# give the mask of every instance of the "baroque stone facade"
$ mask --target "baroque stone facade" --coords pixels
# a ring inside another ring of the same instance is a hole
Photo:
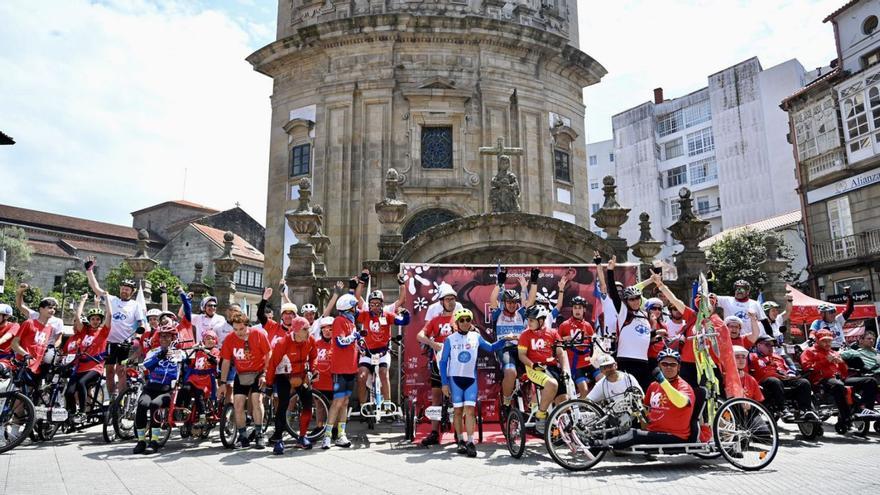
[[[519,180],[521,212],[565,219],[584,226],[589,224],[585,161],[583,87],[597,83],[606,72],[601,65],[577,48],[577,4],[576,0],[512,1],[485,0],[385,1],[284,0],[279,3],[278,39],[247,58],[256,70],[274,79],[266,235],[266,279],[279,280],[293,234],[286,227],[285,212],[295,209],[299,179],[312,179],[312,203],[323,207],[322,232],[333,241],[326,256],[328,276],[341,276],[358,271],[363,260],[378,259],[382,227],[373,206],[387,195],[382,186],[389,167],[400,173],[396,196],[409,205],[400,227],[403,241],[441,221],[491,212],[489,194],[498,159],[478,153],[481,146],[493,146],[500,137],[509,146],[523,149],[522,156],[510,156],[510,168]]]

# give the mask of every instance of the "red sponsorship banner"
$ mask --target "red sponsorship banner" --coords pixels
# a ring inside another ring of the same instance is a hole
[[[417,334],[425,326],[427,314],[432,305],[439,305],[439,287],[441,283],[450,284],[458,294],[458,301],[474,313],[476,323],[485,339],[490,342],[495,342],[494,330],[491,326],[490,297],[496,282],[497,267],[489,265],[402,264],[401,268],[408,293],[408,308],[412,316],[404,334],[403,395],[416,398],[419,410],[430,405],[430,377],[427,354],[417,339]],[[587,319],[601,311],[601,303],[597,305],[595,284],[596,280],[596,265],[543,265],[538,267],[541,271],[538,283],[538,294],[545,295],[554,307],[559,297],[563,297],[563,305],[556,325],[570,317],[570,300],[577,295],[585,298],[590,306],[587,310]],[[479,395],[484,421],[497,421],[500,402],[500,389],[501,377],[496,364],[495,356],[481,351],[478,362]],[[507,272],[506,289],[520,289],[520,279],[528,280],[533,265],[512,265],[504,267]],[[615,274],[617,279],[627,286],[637,283],[638,264],[619,264]],[[567,274],[570,280],[560,296],[558,288],[560,279]]]

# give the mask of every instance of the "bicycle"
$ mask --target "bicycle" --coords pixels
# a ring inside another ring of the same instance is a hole
[[[136,435],[134,426],[138,399],[141,390],[145,383],[144,375],[135,363],[125,363],[121,365],[126,366],[126,388],[111,403],[107,410],[102,432],[103,438],[106,443],[111,443],[117,439],[126,440],[133,440]]]
[[[0,454],[18,447],[33,431],[36,419],[36,415],[34,405],[28,396],[22,392],[20,386],[25,383],[27,371],[26,361],[20,361],[13,358],[11,362],[13,369],[0,368],[0,410]]]
[[[36,424],[34,430],[38,441],[47,441],[52,440],[59,430],[66,433],[85,429],[103,422],[106,416],[106,407],[104,403],[103,377],[99,378],[98,382],[87,389],[86,410],[80,412],[86,414],[82,422],[78,424],[73,421],[65,407],[64,400],[64,393],[71,377],[76,372],[76,363],[85,356],[91,358],[80,352],[63,356],[58,355],[53,361],[48,370],[46,382],[35,395]]]
[[[382,395],[382,384],[380,376],[378,372],[381,359],[390,351],[379,354],[372,354],[366,346],[361,346],[361,351],[370,358],[370,376],[367,380],[366,384],[368,395],[368,401],[360,405],[360,409],[358,413],[350,413],[350,416],[358,415],[367,419],[368,429],[374,429],[376,424],[384,420],[399,420],[403,418],[403,411],[398,408],[397,404]]]
[[[235,419],[234,406],[230,403],[225,406],[219,422],[219,429],[221,442],[224,447],[228,449],[233,449],[238,439],[239,434]],[[275,406],[273,401],[271,389],[261,391],[261,398],[263,405],[264,412],[262,425],[264,429],[269,425],[273,424],[275,412],[274,411]],[[255,424],[250,410],[249,403],[252,397],[248,396],[245,405],[245,410],[246,418],[245,425],[247,438],[252,442],[256,436]],[[298,424],[296,426],[296,430],[290,430],[290,422],[288,419],[287,429],[294,437],[298,436]],[[290,431],[297,431],[295,435]]]
[[[322,394],[312,389],[313,408],[312,415],[312,420],[306,436],[313,444],[322,439],[325,433],[325,423],[326,419],[329,415],[330,405]],[[286,416],[285,430],[294,438],[299,437],[299,423],[302,412],[302,406],[296,393],[292,393],[289,407]],[[312,376],[309,371],[309,378],[308,382],[312,384]]]

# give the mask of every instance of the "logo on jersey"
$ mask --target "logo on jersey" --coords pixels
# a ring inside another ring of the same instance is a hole
[[[112,318],[113,320],[118,321],[122,321],[126,320],[128,316],[126,313],[120,312],[115,312],[117,313],[113,313]]]
[[[664,399],[663,393],[659,392],[655,392],[651,394],[650,401],[650,406],[652,409],[659,408],[663,402],[663,397]]]
[[[35,334],[34,339],[34,343],[40,345],[46,344],[48,340],[48,334],[43,332],[39,332]]]
[[[327,349],[319,349],[317,352],[317,360],[321,361],[327,359],[328,351]]]
[[[244,360],[249,354],[249,352],[246,352],[244,348],[235,348],[233,351],[233,355],[235,359],[240,360]]]
[[[463,351],[457,354],[459,355],[457,356],[458,362],[463,363],[467,363],[471,361],[471,353],[467,351]]]
[[[634,329],[635,332],[640,335],[646,335],[650,334],[650,328],[642,324],[638,324]]]
[[[381,330],[379,322],[375,320],[371,320],[370,323],[370,331],[377,333]]]
[[[91,346],[95,339],[95,337],[90,335],[85,337],[84,337],[82,341],[82,347],[87,348]]]
[[[747,312],[743,311],[738,311],[735,313],[735,317],[736,316],[742,320],[745,321],[749,318]]]
[[[540,339],[532,339],[531,344],[533,345],[531,346],[533,350],[542,350],[546,348],[547,346],[547,342],[542,338],[538,338]]]
[[[204,357],[200,357],[196,360],[195,364],[195,368],[198,369],[206,369],[207,359]]]
[[[439,329],[440,335],[444,335],[449,336],[452,332],[452,327],[450,323],[445,323],[441,325]]]

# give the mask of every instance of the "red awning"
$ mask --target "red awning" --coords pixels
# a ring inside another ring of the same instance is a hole
[[[793,306],[790,320],[792,324],[810,324],[821,316],[818,311],[818,305],[826,302],[811,297],[789,286],[786,286],[793,298]],[[869,305],[855,305],[850,320],[874,318],[878,317],[875,305],[871,304]],[[839,304],[834,304],[841,313],[847,306]]]

